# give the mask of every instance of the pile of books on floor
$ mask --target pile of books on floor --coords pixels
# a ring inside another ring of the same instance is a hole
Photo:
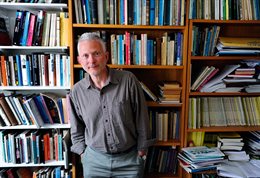
[[[181,93],[182,87],[181,87],[179,82],[175,81],[171,81],[173,82],[164,82],[159,84],[159,90],[160,94],[159,101],[161,103],[169,104],[180,103]]]
[[[217,137],[218,140],[217,145],[223,153],[227,156],[228,160],[233,161],[249,161],[250,157],[249,156],[243,149],[244,144],[243,139],[240,134],[239,134],[235,132],[231,132],[227,133],[223,132],[224,133],[219,133]]]
[[[215,147],[210,148],[205,146],[201,146],[197,147],[190,147],[182,148],[182,150],[178,155],[178,159],[181,167],[189,173],[193,173],[198,172],[210,170],[216,170],[217,166],[217,164],[227,161],[224,157],[225,155],[221,152],[219,148]]]

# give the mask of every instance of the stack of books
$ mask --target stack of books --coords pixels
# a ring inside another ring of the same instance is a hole
[[[217,45],[217,47],[218,51],[216,55],[221,56],[234,55],[254,56],[258,56],[260,53],[260,38],[250,38],[232,37],[219,37],[219,41]]]
[[[228,160],[233,161],[249,161],[250,157],[249,156],[243,149],[244,144],[243,139],[238,133],[234,132],[229,132],[231,133],[219,133],[217,137],[218,140],[217,145],[223,152],[228,158]]]
[[[173,82],[164,82],[158,85],[159,86],[159,90],[160,94],[159,101],[161,103],[165,103],[169,104],[176,103],[180,103],[180,99],[182,87],[181,87],[179,82],[175,81],[171,81]]]
[[[209,170],[215,170],[217,166],[217,164],[222,163],[226,161],[224,158],[225,155],[221,152],[219,148],[215,147],[210,148],[205,146],[200,146],[198,147],[190,147],[182,148],[182,150],[178,155],[178,159],[180,163],[180,167],[181,165],[188,173],[192,173],[204,171]]]
[[[244,144],[243,139],[238,133],[234,132],[227,133],[223,132],[224,133],[219,133],[217,139],[218,137],[218,144],[217,144],[220,149],[221,150],[225,151],[229,150],[233,150],[240,151],[243,149]]]

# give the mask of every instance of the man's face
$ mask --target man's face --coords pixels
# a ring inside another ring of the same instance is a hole
[[[99,41],[93,40],[87,41],[81,41],[79,44],[79,52],[78,61],[82,66],[84,70],[92,76],[98,76],[102,74],[102,72],[106,72],[105,71],[108,58],[108,53],[103,50],[102,46]]]

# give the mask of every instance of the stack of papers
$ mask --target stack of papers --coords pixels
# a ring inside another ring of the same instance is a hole
[[[211,148],[204,146],[200,146],[198,147],[190,147],[182,148],[182,152],[178,154],[178,158],[181,166],[189,173],[192,173],[215,169],[216,169],[216,165],[219,163],[225,162],[226,161],[224,158],[225,155],[218,149],[220,148],[213,147],[215,148]]]

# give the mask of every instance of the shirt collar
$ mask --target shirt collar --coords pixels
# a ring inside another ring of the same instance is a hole
[[[110,84],[108,83],[114,84],[118,84],[120,80],[120,76],[116,74],[116,70],[115,69],[111,69],[111,68],[107,66],[108,72],[108,81],[107,79],[106,85]],[[86,78],[85,76],[86,83],[86,87],[89,89],[92,85],[93,83],[91,79],[89,74],[87,72],[86,74]]]

